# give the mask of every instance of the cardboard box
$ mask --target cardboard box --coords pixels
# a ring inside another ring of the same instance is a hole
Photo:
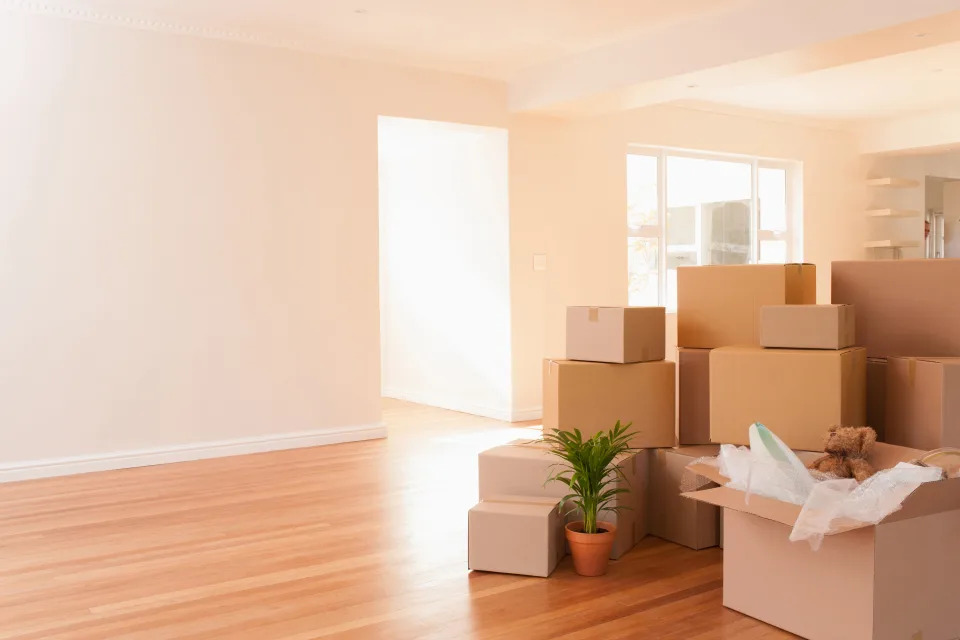
[[[665,356],[665,309],[661,307],[590,307],[574,306],[567,309],[566,330],[567,359],[574,360],[616,363],[628,363],[663,360]]]
[[[618,420],[625,424],[632,423],[632,429],[639,434],[629,442],[633,448],[669,447],[675,445],[675,396],[676,384],[675,362],[665,361],[625,364],[613,364],[545,359],[543,369],[543,426],[545,430],[555,429],[568,430],[579,429],[587,437],[613,427]]]
[[[678,439],[680,445],[710,444],[709,400],[710,396],[709,379],[709,349],[699,349],[679,348],[677,363],[679,377],[678,386],[679,403],[678,408]]]
[[[541,441],[517,440],[506,445],[498,446],[480,453],[478,459],[480,501],[493,500],[505,494],[542,499],[560,499],[571,492],[567,486],[557,481],[546,483],[547,478],[559,471],[558,465],[561,461],[550,453],[547,445]],[[617,559],[631,549],[647,535],[646,501],[649,470],[649,451],[642,450],[626,454],[617,460],[624,472],[626,483],[617,482],[616,487],[629,489],[629,493],[619,494],[614,504],[625,507],[621,512],[601,511],[599,519],[613,523],[618,529],[610,558]],[[578,519],[576,514],[572,512],[566,521]]]
[[[515,495],[544,498],[561,498],[570,493],[569,487],[558,481],[547,482],[548,478],[555,473],[559,459],[551,454],[546,444],[541,441],[519,439],[510,443],[485,450],[478,455],[479,500],[484,501],[500,495]]]
[[[960,572],[960,524],[960,478],[924,484],[905,500],[901,509],[874,526],[847,520],[839,532],[825,536],[822,547],[814,552],[807,544],[790,542],[788,537],[802,507],[754,495],[746,503],[744,493],[724,486],[683,494],[696,500],[724,508],[723,605],[811,640],[900,640],[917,638],[943,640],[960,637],[960,617],[957,613],[956,579]],[[880,470],[917,457],[920,451],[878,443],[870,461]],[[691,469],[723,484],[725,480],[714,467],[702,465]]]
[[[481,502],[468,511],[468,569],[543,577],[549,576],[565,553],[565,541],[564,526],[558,510],[558,500],[517,496],[500,496],[495,499]]]
[[[886,359],[868,358],[866,370],[866,425],[872,427],[877,433],[879,442],[885,441],[886,387],[887,365]]]
[[[960,447],[960,358],[910,358],[894,357],[887,360],[885,442],[918,449],[929,450],[945,447]]]
[[[832,303],[855,305],[857,313],[857,343],[867,348],[869,357],[910,356],[960,356],[960,271],[960,259],[927,259],[923,260],[887,260],[836,262],[832,263]]]
[[[755,422],[763,423],[793,449],[821,451],[828,429],[835,425],[861,426],[865,421],[866,350],[858,347],[835,351],[813,350],[769,349],[758,347],[726,347],[713,350],[710,357],[710,429],[713,442],[745,445],[749,443],[748,428]]]
[[[719,451],[719,445],[697,446],[669,449],[658,449],[651,452],[649,489],[647,501],[648,511],[649,533],[668,541],[683,545],[696,550],[717,546],[720,542],[720,510],[716,507],[682,497],[681,484],[687,466],[702,457],[716,457]]]
[[[833,350],[846,348],[855,344],[855,318],[854,307],[850,305],[774,305],[761,308],[761,345],[765,347],[784,348],[826,349]]]
[[[677,269],[678,287],[677,321],[678,325],[678,346],[692,348],[711,348],[735,345],[760,345],[760,308],[767,305],[816,304],[816,268],[810,264],[789,264],[784,265],[760,265],[682,266]]]

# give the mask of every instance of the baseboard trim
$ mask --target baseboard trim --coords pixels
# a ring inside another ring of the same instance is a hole
[[[0,483],[130,468],[248,454],[318,446],[382,438],[388,434],[383,423],[374,425],[361,425],[323,429],[311,431],[217,441],[83,456],[47,459],[0,465]]]
[[[520,410],[514,410],[512,413],[512,417],[511,422],[519,422],[536,420],[540,420],[543,414],[542,407],[536,407]]]

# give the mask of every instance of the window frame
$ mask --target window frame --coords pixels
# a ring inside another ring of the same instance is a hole
[[[759,264],[761,240],[787,240],[787,261],[792,262],[803,262],[803,161],[739,154],[642,145],[629,145],[627,155],[654,157],[657,161],[657,227],[645,226],[636,232],[627,224],[627,238],[656,238],[658,242],[658,305],[667,306],[667,157],[678,157],[749,164],[751,173],[751,226],[753,233],[748,264]],[[786,229],[779,232],[760,229],[759,169],[779,169],[785,171]],[[697,229],[697,245],[700,246],[700,228],[698,224]],[[628,282],[630,274],[628,266]]]

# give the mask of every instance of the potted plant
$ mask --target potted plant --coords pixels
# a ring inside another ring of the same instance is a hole
[[[628,443],[634,434],[628,431],[632,423],[622,425],[619,420],[612,429],[600,432],[585,441],[578,428],[571,432],[555,430],[544,435],[544,441],[550,445],[550,452],[561,460],[558,471],[552,474],[547,481],[557,480],[568,486],[571,492],[561,500],[560,509],[568,512],[579,511],[583,520],[567,523],[565,532],[577,573],[584,576],[599,576],[605,574],[616,531],[614,524],[597,520],[601,511],[618,512],[626,507],[613,504],[617,496],[629,490],[616,484],[620,481],[626,482],[626,476],[616,461],[619,456],[632,450]]]

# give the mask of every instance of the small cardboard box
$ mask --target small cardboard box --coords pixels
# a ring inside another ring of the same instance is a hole
[[[565,541],[564,526],[558,510],[559,500],[518,496],[499,496],[494,499],[482,501],[468,511],[468,569],[543,577],[549,576],[565,553]]]
[[[538,440],[518,440],[483,451],[478,456],[479,500],[484,501],[499,495],[515,495],[546,498],[561,498],[570,493],[569,487],[558,481],[547,482],[548,478],[556,472],[559,459],[551,454],[546,444]]]
[[[755,495],[747,502],[743,493],[724,486],[683,494],[693,499],[724,508],[723,605],[810,640],[949,640],[960,636],[960,617],[957,613],[956,583],[960,566],[960,478],[923,484],[903,502],[902,508],[874,526],[846,520],[837,532],[826,536],[820,549],[814,552],[807,544],[789,542],[789,533],[803,507]],[[878,470],[922,456],[920,451],[878,443],[870,460]],[[691,470],[725,485],[726,479],[709,465],[694,465]]]
[[[613,364],[560,360],[545,360],[543,368],[543,429],[578,430],[587,437],[612,428],[618,420],[623,424],[632,423],[632,430],[639,433],[629,442],[633,448],[669,447],[675,445],[675,397],[676,383],[675,362],[661,361],[627,364]]]
[[[681,266],[677,269],[678,289],[677,321],[678,327],[678,346],[692,348],[711,348],[735,345],[760,345],[760,308],[767,305],[816,304],[816,268],[810,264],[776,265]]]
[[[709,349],[699,349],[679,348],[677,364],[679,377],[678,388],[679,401],[678,432],[679,445],[710,444],[709,400],[710,396],[709,379]]]
[[[832,267],[832,303],[855,305],[857,312],[857,343],[867,348],[869,357],[910,356],[930,356],[935,357],[960,356],[960,271],[960,259],[922,259],[918,260],[881,260],[833,262]]]
[[[542,441],[517,440],[510,443],[487,450],[478,455],[480,501],[496,499],[503,494],[557,500],[570,493],[570,488],[558,481],[545,482],[548,478],[560,470],[558,458],[550,453],[547,445]],[[616,483],[615,487],[629,489],[629,493],[619,494],[613,504],[625,507],[621,512],[602,511],[598,519],[613,523],[618,529],[610,557],[615,560],[631,549],[647,535],[646,501],[649,470],[649,453],[646,449],[626,454],[617,460],[626,478],[626,483]],[[577,514],[572,512],[566,521],[577,520]]]
[[[855,345],[855,319],[854,308],[850,305],[774,305],[761,307],[761,345],[765,347],[780,348],[824,349],[835,350]]]
[[[665,309],[661,307],[591,307],[573,306],[567,308],[566,335],[567,358],[571,360],[617,363],[630,363],[661,360],[665,359]]]
[[[647,498],[649,533],[668,541],[683,545],[696,550],[716,546],[720,543],[720,508],[686,499],[682,496],[681,483],[687,467],[698,458],[718,456],[719,445],[708,446],[682,447],[671,449],[658,449],[651,452],[649,490]]]
[[[858,347],[835,351],[815,350],[769,349],[758,347],[726,347],[713,350],[710,357],[710,425],[712,442],[748,445],[748,428],[755,422],[763,423],[793,449],[816,451],[823,449],[824,438],[829,428],[835,425],[859,426],[865,423],[866,350]]]
[[[892,444],[927,450],[945,447],[960,447],[960,358],[915,358],[893,357],[887,360],[885,441]]]
[[[885,442],[886,387],[887,365],[886,359],[868,357],[866,368],[866,425],[871,427],[876,431],[879,441]]]

